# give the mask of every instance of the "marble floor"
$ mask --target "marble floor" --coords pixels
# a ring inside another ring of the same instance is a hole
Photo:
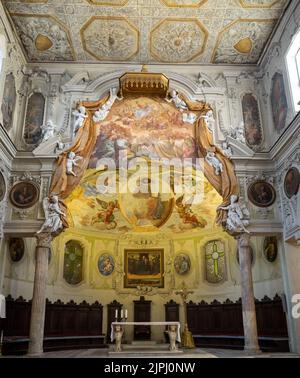
[[[161,357],[170,358],[300,358],[300,355],[291,353],[262,353],[254,355],[248,354],[242,351],[219,349],[204,349],[200,348],[190,349],[182,349],[183,353],[174,353],[163,350],[145,350],[132,350],[119,353],[112,353],[112,349],[104,348],[106,349],[95,349],[75,350],[48,352],[43,354],[39,358],[121,358],[163,358]],[[29,358],[31,357],[23,356],[19,358]]]

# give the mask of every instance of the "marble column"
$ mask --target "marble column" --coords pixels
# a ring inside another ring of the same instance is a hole
[[[250,235],[246,233],[242,233],[237,237],[238,241],[238,248],[241,279],[242,312],[243,316],[244,337],[245,341],[244,350],[251,353],[257,353],[260,351],[258,343],[257,325],[255,307],[255,303],[253,286],[252,275],[252,266],[250,248]]]
[[[28,353],[30,355],[38,355],[43,353],[44,322],[45,322],[46,293],[46,286],[48,267],[49,252],[51,244],[52,237],[50,233],[42,233],[37,235],[36,260],[33,294],[31,311],[30,332],[30,337]]]

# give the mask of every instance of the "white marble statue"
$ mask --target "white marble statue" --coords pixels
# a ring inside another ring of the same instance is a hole
[[[229,231],[238,232],[242,232],[250,233],[246,228],[249,224],[249,219],[248,221],[249,215],[250,215],[248,210],[245,206],[241,206],[238,202],[238,196],[233,194],[230,198],[230,203],[228,206],[224,207],[219,207],[219,209],[227,210],[228,211],[227,216],[226,226]]]
[[[197,118],[197,115],[194,113],[190,112],[188,113],[184,113],[182,114],[183,122],[188,122],[186,123],[194,124]]]
[[[225,156],[229,158],[230,159],[232,158],[233,154],[232,150],[228,143],[226,141],[222,143],[222,150]]]
[[[169,350],[172,351],[177,351],[178,349],[177,344],[176,346],[177,330],[177,326],[175,325],[170,325],[168,329],[168,334],[170,343]]]
[[[42,136],[42,142],[44,142],[51,138],[55,135],[56,131],[56,128],[52,121],[53,120],[48,120],[45,125],[43,125],[41,126],[43,138]]]
[[[110,88],[110,94],[109,98],[106,103],[109,109],[110,109],[116,100],[122,101],[123,97],[118,97],[117,92],[118,92],[118,88],[114,87],[115,88]]]
[[[77,176],[76,175],[73,170],[74,167],[77,166],[78,166],[77,161],[82,159],[82,157],[78,156],[72,151],[71,150],[68,154],[66,164],[66,173],[69,175]]]
[[[63,217],[67,216],[60,210],[58,196],[56,195],[52,195],[49,197],[47,197],[43,199],[43,207],[45,215],[45,220],[41,228],[37,233],[48,232],[55,234],[59,232],[63,228],[63,224],[61,219],[62,215]]]
[[[215,153],[209,151],[206,156],[205,159],[209,165],[213,167],[215,170],[215,174],[218,175],[223,172],[223,166],[222,164],[216,156]]]
[[[105,103],[97,110],[96,110],[93,116],[94,123],[95,122],[103,121],[106,118],[109,113],[109,109],[110,109],[108,104],[106,103]]]
[[[115,352],[121,352],[122,350],[121,344],[122,340],[123,332],[124,334],[124,329],[119,325],[115,325]]]
[[[204,118],[207,124],[207,127],[210,132],[213,133],[213,131],[215,124],[215,120],[213,115],[213,111],[211,110],[210,110],[204,115],[200,116],[200,118]]]
[[[188,106],[187,105],[179,96],[177,91],[175,90],[171,90],[170,94],[171,98],[166,97],[165,100],[170,103],[173,102],[176,107],[177,108],[181,111],[186,110],[188,110]]]
[[[84,121],[88,116],[86,113],[86,109],[84,106],[80,106],[78,110],[77,109],[72,113],[75,117],[74,130],[75,134],[78,130],[80,128],[83,126]]]
[[[232,137],[238,141],[242,143],[243,143],[247,142],[245,141],[244,126],[243,122],[241,122],[241,124],[236,128],[232,129],[231,134]]]

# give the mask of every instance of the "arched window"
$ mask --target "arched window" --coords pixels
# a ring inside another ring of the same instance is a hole
[[[64,258],[63,277],[68,284],[74,285],[79,284],[83,279],[83,253],[84,251],[81,243],[75,240],[71,240],[66,243],[65,248]]]
[[[212,240],[205,245],[205,274],[206,280],[210,283],[218,283],[222,282],[226,280],[226,260],[224,243],[220,240]]]
[[[288,50],[286,57],[287,67],[292,94],[294,108],[296,112],[300,111],[300,31],[299,29],[296,35],[295,35],[291,44]]]

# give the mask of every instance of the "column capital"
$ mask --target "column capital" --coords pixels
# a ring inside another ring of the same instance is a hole
[[[35,235],[37,240],[37,247],[48,248],[52,247],[51,246],[51,242],[53,238],[52,234],[50,233],[44,233],[44,232]]]

